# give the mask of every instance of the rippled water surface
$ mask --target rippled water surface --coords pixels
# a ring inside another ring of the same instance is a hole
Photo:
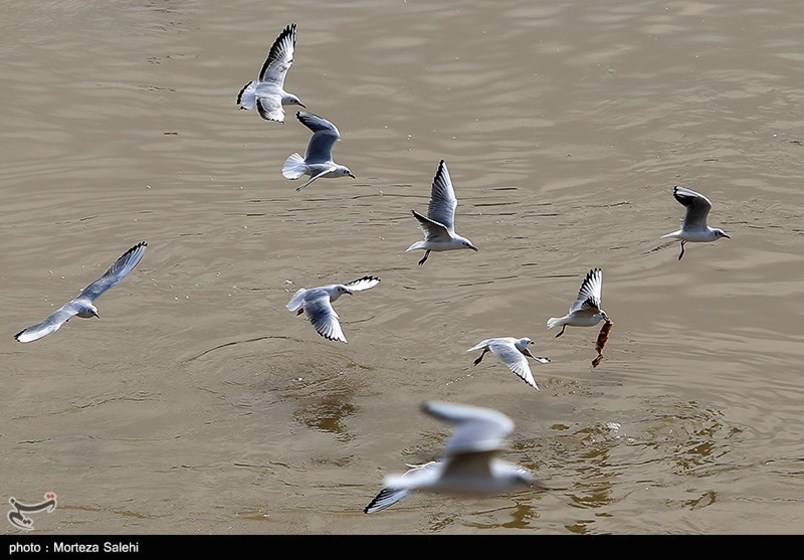
[[[365,1],[339,2],[62,1],[8,3],[0,26],[4,81],[0,89],[2,194],[0,296],[5,334],[0,337],[0,492],[33,502],[47,489],[59,494],[58,510],[35,519],[39,531],[79,533],[515,533],[804,533],[804,433],[801,422],[804,303],[804,15],[798,2],[463,2]],[[429,398],[501,409],[517,423],[505,458],[531,468],[552,490],[481,499],[414,494],[388,510],[368,516],[362,510],[381,487],[383,475],[436,457],[450,429],[417,410]],[[343,133],[333,155],[358,177],[317,181],[299,194],[280,171],[287,155],[304,150],[309,134],[289,110],[286,124],[269,123],[235,106],[236,93],[257,73],[272,40],[291,20],[299,24],[296,58],[285,85]],[[12,335],[63,304],[130,246],[144,238],[150,246],[136,271],[99,301],[101,320],[76,319],[48,338],[23,346]],[[459,201],[455,225],[481,249],[433,254],[422,268],[405,248],[422,237],[409,210],[425,211],[438,160],[446,159]],[[350,280],[369,273],[383,278],[378,288],[336,302],[349,345],[326,341],[283,307],[297,288]],[[600,367],[591,369],[597,329],[570,328],[557,340],[544,322],[567,311],[585,273],[596,265],[604,270],[603,304],[615,323]],[[710,221],[733,238],[688,246],[683,261],[662,235],[676,229],[684,210],[671,196],[673,184],[686,184],[713,199]],[[474,368],[467,347],[491,336],[530,336],[552,363],[532,366],[542,392],[527,388],[491,356]]]

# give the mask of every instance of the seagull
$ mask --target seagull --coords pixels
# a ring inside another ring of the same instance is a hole
[[[289,311],[299,314],[305,313],[317,332],[326,339],[347,343],[340,324],[338,315],[332,307],[332,302],[336,301],[342,294],[351,294],[372,288],[380,283],[380,278],[373,276],[366,276],[345,284],[334,284],[308,289],[302,288],[297,291],[286,306]]]
[[[40,323],[27,328],[16,334],[14,338],[19,342],[32,342],[44,337],[56,331],[74,316],[84,318],[99,317],[98,311],[94,303],[102,294],[125,278],[137,265],[143,257],[147,242],[143,241],[132,247],[116,260],[102,276],[84,288],[76,297],[65,304]]]
[[[602,271],[599,267],[589,271],[581,286],[577,298],[570,308],[566,316],[558,318],[550,318],[547,322],[548,329],[558,326],[562,326],[562,330],[556,335],[556,339],[563,334],[567,326],[594,326],[601,320],[609,321],[607,314],[601,309]]]
[[[715,241],[721,237],[730,238],[722,229],[708,227],[707,222],[707,216],[711,208],[711,202],[703,195],[682,186],[674,186],[673,197],[687,209],[681,229],[663,236],[662,238],[673,237],[681,240],[681,247],[678,260],[682,259],[684,252],[684,246],[686,242],[708,242]]]
[[[304,159],[296,152],[286,159],[282,171],[284,177],[293,180],[297,179],[306,174],[312,176],[307,182],[296,189],[298,192],[320,177],[336,178],[344,176],[355,177],[348,167],[337,164],[332,160],[332,150],[334,143],[340,139],[340,134],[337,128],[329,121],[315,114],[300,111],[296,113],[298,120],[313,132],[308,144]]]
[[[444,160],[441,160],[431,186],[431,196],[426,217],[412,209],[413,216],[418,220],[425,239],[411,245],[405,252],[424,248],[425,254],[418,262],[419,266],[423,265],[427,260],[431,251],[442,251],[467,248],[478,252],[477,247],[468,239],[455,233],[454,228],[454,215],[457,205],[457,201],[449,174]]]
[[[439,460],[413,467],[404,474],[385,476],[383,489],[363,511],[367,514],[387,508],[402,499],[414,490],[460,495],[487,496],[534,487],[544,490],[549,489],[523,467],[502,460],[496,457],[505,447],[503,439],[513,431],[515,425],[509,417],[495,410],[446,402],[430,401],[422,405],[422,411],[441,420],[456,425]]]
[[[518,339],[511,337],[502,337],[483,340],[468,350],[470,352],[482,349],[483,351],[479,357],[474,360],[473,365],[478,365],[486,353],[490,351],[499,357],[508,367],[511,371],[533,388],[540,390],[532,374],[527,357],[531,357],[540,363],[550,363],[550,358],[534,356],[528,348],[534,342],[529,338]]]
[[[293,62],[296,39],[296,23],[286,26],[274,42],[262,67],[257,80],[248,82],[237,95],[237,103],[241,110],[249,110],[256,107],[261,117],[266,120],[284,123],[285,112],[282,105],[298,105],[302,107],[306,107],[296,95],[286,92],[283,88],[286,75]]]

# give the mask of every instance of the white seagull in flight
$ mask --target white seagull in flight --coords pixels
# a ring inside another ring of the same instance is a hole
[[[420,214],[416,210],[412,210],[413,215],[418,221],[425,239],[411,245],[405,252],[421,249],[425,250],[425,255],[417,262],[421,266],[426,262],[431,251],[443,251],[459,249],[471,249],[478,252],[477,247],[468,239],[455,233],[454,228],[454,216],[457,205],[457,201],[449,174],[444,160],[441,160],[431,187],[431,196],[426,217]]]
[[[391,506],[415,490],[458,495],[488,496],[535,487],[544,490],[549,489],[523,467],[499,459],[497,455],[506,448],[504,439],[514,430],[514,423],[506,415],[491,409],[445,402],[430,401],[423,404],[422,411],[455,426],[439,460],[413,467],[404,474],[385,476],[383,489],[364,509],[364,513],[373,513]]]
[[[528,348],[533,342],[529,337],[518,339],[511,337],[503,337],[484,340],[466,351],[469,352],[483,349],[479,357],[474,360],[473,365],[478,365],[489,350],[494,354],[515,374],[533,388],[540,390],[532,374],[527,357],[531,357],[540,363],[550,363],[550,358],[534,356]]]
[[[99,317],[98,311],[94,303],[102,294],[125,278],[136,266],[143,256],[148,242],[142,241],[125,252],[101,277],[84,288],[77,297],[69,301],[39,324],[28,327],[15,335],[15,339],[19,342],[32,342],[44,337],[56,331],[66,322],[75,316],[83,318]]]
[[[570,308],[568,314],[559,318],[550,318],[547,322],[548,329],[558,326],[562,327],[556,338],[562,335],[567,326],[594,326],[601,320],[609,320],[607,314],[601,309],[602,277],[602,271],[599,267],[589,271],[581,286],[577,298]]]
[[[705,196],[690,189],[680,186],[674,186],[673,195],[676,200],[687,208],[681,229],[663,236],[661,238],[676,238],[681,240],[678,260],[682,259],[684,252],[684,246],[686,242],[708,242],[715,241],[721,237],[730,238],[722,229],[708,227],[707,222],[707,217],[711,207],[711,203]]]
[[[308,289],[302,288],[297,291],[285,307],[290,311],[299,314],[305,313],[317,332],[326,339],[347,343],[340,324],[340,318],[331,305],[343,294],[351,294],[372,288],[381,282],[379,278],[374,276],[366,276],[345,284],[334,284]]]
[[[306,174],[312,176],[308,181],[296,189],[298,192],[320,177],[333,178],[348,176],[354,179],[355,176],[348,167],[335,163],[332,159],[332,150],[334,143],[340,139],[340,134],[337,128],[329,121],[317,115],[306,112],[297,112],[296,115],[298,120],[313,132],[308,144],[304,159],[299,153],[294,153],[286,159],[282,171],[283,176],[289,179],[295,180]]]
[[[258,112],[263,119],[283,123],[285,115],[283,105],[294,105],[305,106],[296,95],[286,92],[283,88],[286,75],[293,62],[296,39],[296,23],[290,23],[280,34],[274,42],[262,67],[257,80],[248,82],[237,95],[237,103],[241,110],[250,110],[256,107]]]

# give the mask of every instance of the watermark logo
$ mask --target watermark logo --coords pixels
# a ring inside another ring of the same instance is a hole
[[[14,509],[8,512],[7,517],[9,522],[16,528],[27,531],[31,531],[34,529],[33,520],[24,514],[36,513],[44,511],[51,513],[54,511],[57,505],[57,495],[51,491],[44,494],[44,501],[40,503],[29,505],[21,502],[12,497],[8,500]]]

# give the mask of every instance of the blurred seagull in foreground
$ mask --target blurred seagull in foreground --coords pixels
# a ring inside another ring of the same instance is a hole
[[[297,291],[286,306],[289,311],[299,314],[305,313],[317,332],[326,339],[347,343],[340,324],[340,318],[331,305],[343,294],[351,294],[372,288],[381,282],[378,277],[370,276],[366,276],[345,284],[334,284],[308,289],[302,288]]]
[[[547,322],[548,329],[558,326],[562,327],[556,338],[563,334],[567,326],[594,326],[601,320],[609,320],[607,314],[601,309],[602,277],[602,271],[599,267],[589,271],[581,286],[577,298],[569,310],[569,314],[559,318],[550,318]]]
[[[421,266],[426,262],[431,251],[443,251],[459,249],[470,249],[479,251],[470,240],[455,233],[454,228],[454,216],[457,205],[457,201],[449,174],[444,160],[441,160],[431,186],[431,196],[426,217],[420,214],[416,210],[412,210],[413,215],[418,221],[425,239],[411,245],[405,252],[421,249],[425,249],[425,255],[417,262]]]
[[[274,42],[262,67],[257,80],[248,82],[241,90],[237,97],[237,103],[241,110],[250,110],[256,107],[258,112],[263,119],[283,123],[285,115],[283,105],[294,105],[305,106],[296,95],[286,92],[283,88],[286,75],[293,62],[296,39],[296,23],[290,23],[280,34]]]
[[[404,474],[385,476],[383,489],[364,509],[364,513],[373,513],[391,506],[415,490],[459,495],[480,496],[491,496],[533,487],[545,490],[549,489],[523,467],[502,460],[496,457],[505,447],[504,439],[514,430],[514,423],[505,415],[492,409],[442,402],[433,401],[422,404],[422,411],[455,426],[453,433],[445,447],[439,460],[413,467]]]
[[[308,181],[296,189],[298,192],[320,177],[334,178],[348,176],[354,179],[355,177],[348,167],[335,163],[332,159],[332,150],[334,143],[340,139],[340,134],[337,128],[329,121],[317,115],[306,112],[297,112],[296,115],[298,120],[313,132],[308,144],[304,158],[296,152],[286,159],[282,172],[284,177],[293,180],[297,179],[306,174],[312,176]]]
[[[15,335],[15,339],[19,342],[32,342],[51,334],[57,330],[74,316],[83,318],[100,317],[94,301],[109,289],[117,284],[133,270],[143,257],[147,242],[142,241],[125,252],[101,277],[84,288],[77,297],[68,302],[40,323],[24,329]]]
[[[722,229],[708,227],[707,222],[707,217],[711,207],[711,203],[705,196],[690,189],[680,186],[674,186],[673,197],[687,209],[681,229],[663,236],[661,238],[676,238],[681,240],[678,261],[684,256],[684,246],[686,242],[708,242],[715,241],[722,237],[731,238]]]
[[[473,365],[478,365],[482,360],[485,354],[490,351],[506,364],[511,371],[533,388],[540,390],[532,374],[527,357],[531,357],[541,364],[550,363],[551,359],[533,355],[527,346],[534,343],[530,338],[518,339],[511,337],[485,339],[468,350],[470,352],[482,349],[480,356],[474,360]]]

